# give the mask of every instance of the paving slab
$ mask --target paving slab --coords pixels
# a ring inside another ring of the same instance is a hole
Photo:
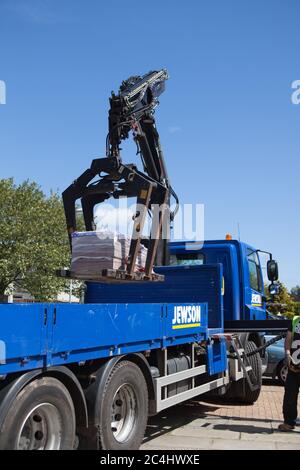
[[[170,435],[182,436],[183,437],[196,437],[200,439],[206,438],[209,434],[209,438],[213,439],[217,438],[240,439],[240,433],[238,432],[228,430],[224,429],[225,430],[220,430],[212,428],[196,428],[189,426],[185,426],[170,432]]]
[[[261,433],[249,434],[245,433],[241,433],[241,440],[255,441],[255,443],[258,441],[269,441],[293,443],[300,443],[300,433],[292,432],[283,432],[277,431],[279,432],[274,432],[270,434]]]
[[[206,401],[201,401],[201,397],[165,410],[160,414],[149,419],[145,438],[141,449],[190,450],[244,449],[248,450],[255,449],[300,450],[300,425],[293,432],[283,433],[277,430],[278,426],[282,421],[282,405],[284,388],[273,381],[265,381],[259,399],[253,406],[249,405],[235,404],[231,402],[225,403],[217,399]],[[298,405],[300,411],[300,394]]]
[[[147,442],[147,440],[141,447],[142,451],[143,450],[150,447],[154,447],[158,446],[170,449],[178,450],[195,450],[202,449],[202,450],[210,448],[212,444],[212,439],[192,437],[189,436],[184,438],[180,436],[168,434],[163,436],[159,437]]]
[[[254,450],[253,441],[245,441],[225,439],[214,439],[210,448],[210,450]],[[255,445],[255,450],[276,450],[275,442],[256,442]]]
[[[294,443],[292,444],[288,443],[276,442],[276,449],[281,450],[300,450],[300,443]]]

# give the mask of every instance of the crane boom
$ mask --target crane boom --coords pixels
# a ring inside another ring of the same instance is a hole
[[[170,213],[170,195],[174,196],[178,205],[178,198],[170,185],[154,117],[154,111],[159,103],[158,98],[165,89],[165,81],[169,78],[166,70],[152,71],[142,76],[133,76],[122,82],[118,94],[112,93],[109,101],[110,105],[108,123],[109,129],[106,142],[106,157],[93,160],[91,166],[62,193],[68,231],[71,241],[71,235],[76,229],[76,200],[81,199],[84,220],[87,232],[95,229],[94,218],[94,206],[112,197],[116,199],[126,196],[136,198],[137,206],[126,272],[116,273],[115,278],[135,281],[137,277],[134,271],[136,259],[142,239],[147,244],[148,250],[144,274],[138,278],[150,280],[156,279],[153,273],[153,264],[164,265],[168,264],[168,238],[164,235],[169,232],[170,220],[174,218],[174,213]],[[142,161],[144,173],[140,171],[134,164],[126,164],[122,162],[120,143],[129,137],[131,132]],[[147,213],[153,213],[153,207],[160,209],[153,219],[150,236],[146,241],[143,237],[143,230]],[[167,224],[167,230],[163,231],[163,224]],[[97,181],[93,181],[97,175],[100,177]]]

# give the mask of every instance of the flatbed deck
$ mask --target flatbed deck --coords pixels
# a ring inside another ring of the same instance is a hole
[[[0,337],[2,356],[0,360],[0,375],[32,369],[75,363],[118,355],[139,352],[197,341],[207,340],[208,335],[213,334],[216,330],[210,331],[207,326],[207,303],[169,304],[160,303],[128,304],[8,304],[0,306],[0,321],[2,326]],[[191,309],[195,307],[200,314],[200,320],[194,323],[188,323],[175,326],[172,322],[174,317],[174,312],[177,307]]]
[[[114,285],[95,283],[98,289],[95,293],[95,301],[87,299],[85,304],[48,303],[0,304],[0,375],[40,368],[78,363],[131,353],[136,353],[207,340],[211,335],[223,332],[223,302],[221,293],[222,267],[217,265],[203,266],[164,268],[160,274],[167,277],[165,282],[148,282]]]

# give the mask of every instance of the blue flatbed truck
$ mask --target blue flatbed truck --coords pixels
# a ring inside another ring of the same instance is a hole
[[[243,243],[233,240],[207,241],[202,245],[182,243],[170,243],[170,265],[155,269],[166,278],[164,282],[109,283],[86,282],[85,304],[36,303],[0,304],[0,449],[72,449],[77,447],[95,449],[138,449],[143,439],[148,417],[162,410],[200,395],[214,393],[249,403],[256,402],[261,386],[263,349],[261,332],[265,330],[282,331],[288,327],[282,322],[266,320],[266,300],[264,296],[261,267],[257,250]]]
[[[65,449],[82,448],[127,450],[140,448],[149,416],[199,395],[215,393],[253,404],[260,394],[265,345],[262,331],[281,331],[288,328],[286,324],[266,320],[266,300],[264,294],[262,273],[257,250],[243,243],[231,240],[205,242],[203,246],[192,243],[168,243],[168,237],[163,236],[177,213],[171,211],[170,198],[174,198],[178,209],[178,198],[169,180],[153,113],[169,75],[164,68],[141,76],[133,76],[122,82],[118,93],[110,96],[109,129],[106,141],[106,158],[94,158],[91,165],[62,194],[63,203],[70,242],[76,229],[76,202],[80,199],[86,232],[95,230],[94,206],[110,198],[134,197],[136,201],[132,236],[125,269],[104,270],[96,282],[87,277],[85,302],[81,304],[0,304],[0,449]],[[134,164],[123,164],[120,145],[129,135],[133,136],[141,157],[144,173]],[[136,260],[141,242],[147,246],[147,255],[143,273],[135,271]],[[277,264],[270,255],[268,275],[272,287],[278,278]],[[152,215],[150,237],[144,237],[144,222],[148,213]]]

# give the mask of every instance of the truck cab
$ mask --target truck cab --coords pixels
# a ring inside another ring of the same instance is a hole
[[[224,322],[224,331],[231,332],[233,326],[237,325],[241,326],[241,320],[246,325],[245,332],[239,332],[239,339],[245,348],[249,341],[260,347],[265,344],[265,333],[261,331],[255,331],[255,320],[267,320],[267,315],[262,268],[258,250],[249,244],[229,238],[230,239],[204,241],[204,243],[186,242],[170,242],[170,265],[192,265],[221,263],[223,270],[223,300]],[[267,349],[263,349],[260,354],[261,358],[261,371],[263,375],[266,370],[268,361]],[[242,392],[235,386],[230,389],[230,395],[238,395]]]

